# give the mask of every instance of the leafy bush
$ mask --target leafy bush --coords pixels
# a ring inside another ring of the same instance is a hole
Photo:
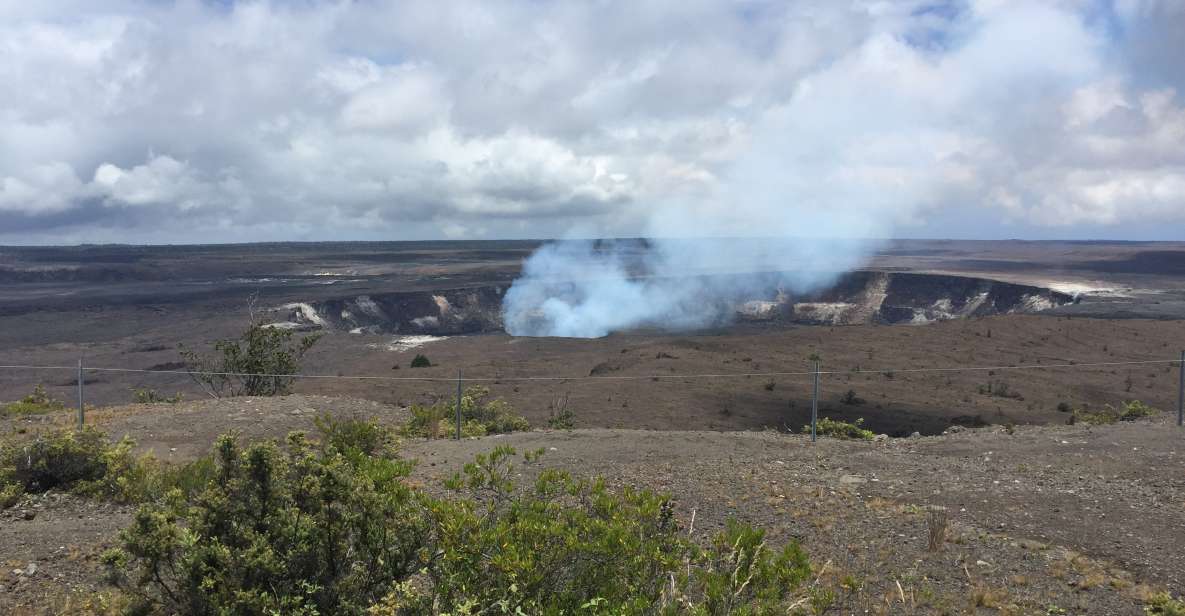
[[[431,367],[432,364],[428,357],[422,354],[417,354],[413,359],[410,364],[410,368],[422,368]]]
[[[484,387],[471,387],[464,390],[461,401],[462,436],[480,436],[530,430],[530,425],[525,418],[516,414],[508,403],[500,399],[489,400],[489,389]],[[405,435],[433,438],[448,437],[455,434],[456,401],[443,399],[430,406],[414,405],[410,409],[411,417],[402,429]]]
[[[1161,411],[1138,400],[1123,402],[1119,418],[1122,421],[1133,421],[1142,418],[1158,415]]]
[[[213,450],[217,476],[189,503],[176,489],[164,503],[142,506],[122,536],[122,547],[106,552],[103,557],[116,584],[138,601],[145,612],[184,613],[213,613],[358,614],[420,568],[430,554],[422,551],[429,528],[413,492],[403,482],[412,465],[395,457],[358,455],[360,447],[342,434],[355,435],[360,431],[346,428],[316,444],[295,433],[284,448],[268,441],[242,448],[233,436],[221,437]]]
[[[20,400],[0,406],[0,416],[31,414],[38,414],[64,410],[66,407],[64,403],[49,396],[44,387],[40,384],[35,387],[33,392]]]
[[[231,396],[271,396],[289,393],[295,378],[291,376],[299,372],[301,360],[320,338],[321,334],[313,334],[294,339],[294,331],[261,325],[253,322],[240,337],[215,341],[213,358],[207,357],[189,349],[181,349],[181,355],[192,378],[210,394],[216,397]]]
[[[816,435],[847,439],[873,440],[876,436],[872,431],[862,428],[863,418],[857,419],[855,423],[850,423],[825,417],[818,420],[816,427]],[[803,425],[802,432],[808,435],[811,431],[811,425]]]
[[[432,521],[431,549],[436,556],[423,573],[424,584],[399,584],[371,613],[378,615],[445,613],[470,614],[493,612],[512,614],[758,614],[783,612],[811,572],[808,559],[794,542],[777,551],[766,546],[764,532],[733,522],[703,549],[690,542],[680,529],[668,498],[643,490],[609,491],[604,481],[577,479],[562,471],[543,470],[531,490],[517,490],[511,478],[514,449],[501,447],[479,457],[446,485],[457,493],[454,498],[426,500],[427,514]]]
[[[182,394],[178,393],[173,396],[166,396],[157,392],[156,390],[148,388],[132,388],[133,402],[140,404],[148,404],[161,403],[176,404],[182,401]]]
[[[1067,413],[1072,412],[1073,408],[1069,403],[1065,401],[1060,401],[1056,407],[1058,412]]]
[[[132,452],[135,442],[126,438],[110,444],[102,432],[88,426],[80,430],[64,430],[41,435],[29,441],[7,444],[0,449],[0,507],[12,506],[23,493],[40,493],[52,489],[72,491],[77,494],[105,498],[127,503],[142,502],[161,498],[169,489],[178,488],[185,494],[193,493],[199,485],[203,487],[211,477],[208,458],[182,465],[163,465],[149,455],[135,456]]]
[[[40,435],[30,441],[6,444],[0,451],[0,484],[19,486],[23,492],[39,493],[56,488],[66,490],[99,482],[106,476],[106,455],[109,447],[102,433],[88,426],[79,431],[67,430]]]
[[[481,456],[446,483],[450,495],[436,498],[405,483],[411,464],[396,457],[391,434],[371,423],[323,419],[319,444],[294,433],[284,447],[265,442],[242,448],[232,436],[220,437],[213,454],[215,476],[189,499],[175,489],[164,502],[142,506],[121,537],[121,546],[102,555],[113,580],[137,603],[129,608],[144,613],[244,613],[413,615],[498,613],[509,614],[786,614],[791,605],[824,600],[826,594],[803,588],[812,570],[806,556],[793,541],[780,550],[769,547],[762,531],[731,521],[706,547],[697,546],[681,531],[668,498],[645,490],[611,491],[603,480],[578,479],[557,470],[543,470],[528,490],[514,485],[513,449],[503,447]],[[531,463],[540,453],[523,456]]]

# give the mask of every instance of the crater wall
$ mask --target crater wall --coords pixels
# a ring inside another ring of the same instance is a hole
[[[1044,288],[973,277],[933,274],[872,271],[856,271],[844,275],[828,289],[810,294],[792,294],[779,286],[777,274],[763,274],[747,288],[758,289],[720,303],[718,325],[736,322],[765,322],[795,324],[839,325],[873,323],[890,324],[922,324],[934,321],[1014,313],[1034,313],[1074,302],[1073,296]],[[502,298],[507,285],[490,285],[448,290],[375,293],[301,303],[290,303],[277,307],[274,326],[307,329],[321,328],[355,332],[445,335],[502,331]]]

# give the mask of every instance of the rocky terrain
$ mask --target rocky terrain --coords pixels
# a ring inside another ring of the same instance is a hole
[[[405,441],[404,454],[419,461],[413,480],[433,487],[478,453],[502,444],[547,451],[541,464],[519,466],[524,478],[547,466],[608,477],[613,485],[643,486],[673,494],[680,518],[694,535],[708,534],[734,516],[769,528],[774,541],[792,536],[801,540],[824,576],[850,588],[839,595],[839,613],[920,614],[1143,614],[1142,599],[1157,590],[1185,591],[1185,479],[1180,470],[1185,454],[1185,436],[1165,415],[1150,420],[1090,428],[1082,426],[957,429],[946,435],[859,442],[809,438],[773,432],[651,431],[613,429],[547,430],[459,441]],[[27,499],[0,515],[0,547],[4,568],[0,578],[0,605],[6,613],[48,613],[104,586],[95,557],[131,519],[128,508],[53,493]],[[130,435],[147,451],[176,462],[201,454],[215,435],[233,428],[250,437],[279,437],[292,429],[310,429],[316,413],[378,418],[394,425],[406,417],[404,408],[359,400],[297,395],[270,399],[247,398],[166,405],[136,405],[98,410],[91,417],[112,437]],[[937,505],[949,515],[948,538],[939,552],[927,550],[927,511]],[[7,422],[3,429],[33,431],[71,420],[67,415]]]

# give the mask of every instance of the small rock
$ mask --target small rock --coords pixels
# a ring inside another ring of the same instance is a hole
[[[991,566],[989,565],[991,564],[986,561],[982,560],[976,560],[976,565],[980,567],[986,567]]]
[[[875,435],[873,440],[876,442],[883,442],[888,440],[890,437],[886,434],[879,434]]]
[[[36,516],[36,510],[22,510],[21,515],[22,519],[27,520],[33,520]]]
[[[965,430],[965,427],[958,425],[953,425],[944,430],[943,434],[954,434],[962,432]]]
[[[915,431],[910,434],[910,438],[919,438],[922,436],[919,432]]]
[[[38,569],[36,563],[29,563],[23,572],[24,576],[31,576],[35,575]]]
[[[849,485],[862,484],[867,482],[867,479],[861,476],[857,475],[842,475],[839,479],[839,483],[842,485]]]

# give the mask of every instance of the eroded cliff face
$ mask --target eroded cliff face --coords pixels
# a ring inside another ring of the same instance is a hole
[[[945,275],[859,271],[845,275],[835,286],[823,292],[799,297],[784,296],[777,299],[776,306],[780,318],[791,322],[824,324],[897,323],[925,323],[933,321],[1002,314],[1039,312],[1072,302],[1073,296],[1048,289],[978,278]]]
[[[498,331],[502,330],[501,297],[505,290],[504,286],[484,286],[473,288],[437,291],[373,294],[304,303],[290,303],[277,308],[277,314],[283,319],[276,325],[289,327],[334,329],[362,333],[389,333],[445,335]]]
[[[902,323],[920,324],[935,321],[1001,314],[1038,312],[1074,301],[1070,295],[1043,288],[970,277],[892,272],[858,271],[843,275],[835,285],[825,291],[797,296],[786,292],[773,282],[748,295],[738,296],[717,306],[719,326],[738,321],[834,325],[873,323],[895,324]],[[502,331],[502,299],[506,286],[482,286],[469,288],[426,292],[401,292],[363,295],[305,303],[290,303],[276,308],[277,327],[332,329],[360,333],[384,333],[446,335]]]

